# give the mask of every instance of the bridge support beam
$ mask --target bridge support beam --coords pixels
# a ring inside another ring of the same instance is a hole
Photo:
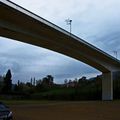
[[[113,100],[113,73],[111,72],[107,72],[109,73],[103,73],[102,78],[102,100]]]

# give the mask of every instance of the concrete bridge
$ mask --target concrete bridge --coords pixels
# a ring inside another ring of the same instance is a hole
[[[10,1],[4,0],[0,0],[0,36],[9,38],[41,47],[46,48],[71,57],[83,62],[93,67],[102,72],[102,100],[113,100],[113,76],[120,74],[120,61],[109,55],[101,50],[90,44],[86,42],[80,38],[66,31],[59,27],[40,17],[29,11],[14,3]]]

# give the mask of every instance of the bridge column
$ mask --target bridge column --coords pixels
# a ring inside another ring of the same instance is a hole
[[[112,72],[107,72],[109,73],[103,73],[102,76],[102,100],[113,100],[113,77]]]

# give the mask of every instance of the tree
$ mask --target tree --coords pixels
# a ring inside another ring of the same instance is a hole
[[[3,92],[8,93],[11,91],[12,87],[12,82],[11,78],[12,78],[11,70],[9,68],[4,78],[4,83]]]
[[[36,83],[35,77],[34,76],[33,84],[35,87]]]
[[[33,83],[33,79],[31,77],[31,86]]]
[[[18,80],[17,84],[19,87],[20,81],[20,80]]]
[[[54,77],[51,75],[47,75],[47,79],[48,79],[50,87],[52,84],[53,86],[53,81]]]
[[[36,82],[40,85],[39,86],[45,87],[43,88],[48,88],[52,87],[54,83],[53,84],[53,79],[54,79],[52,75],[47,75],[47,76],[42,79],[43,80]]]

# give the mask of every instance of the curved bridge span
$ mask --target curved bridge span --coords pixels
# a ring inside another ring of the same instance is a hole
[[[10,1],[4,0],[0,0],[0,36],[10,38],[16,40],[34,45],[52,50],[63,54],[71,57],[83,62],[95,68],[103,73],[102,88],[102,99],[105,100],[112,100],[113,98],[113,74],[119,74],[120,68],[120,61],[92,45],[86,42],[80,38],[66,31],[59,27],[40,17],[29,11],[14,3]]]

